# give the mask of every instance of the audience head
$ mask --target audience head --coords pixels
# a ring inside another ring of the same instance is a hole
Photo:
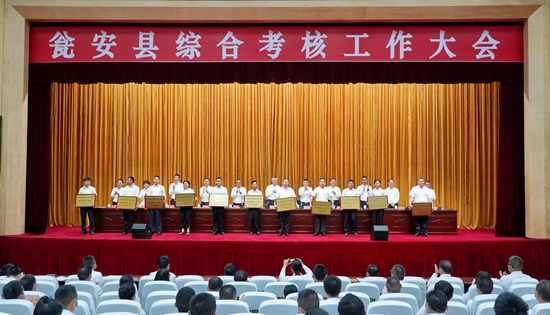
[[[134,300],[135,298],[135,288],[133,284],[125,284],[127,283],[120,285],[118,292],[119,299],[124,300]]]
[[[523,261],[519,256],[515,256],[515,255],[509,258],[508,266],[510,271],[521,271],[523,267]]]
[[[216,310],[216,301],[213,295],[209,293],[199,293],[192,297],[189,306],[189,315],[214,315]]]
[[[491,294],[493,290],[493,280],[489,277],[481,276],[476,279],[476,290],[478,295],[481,294]]]
[[[20,267],[16,266],[12,266],[8,268],[6,272],[6,277],[9,278],[13,278],[19,281],[22,275],[22,271]]]
[[[7,264],[6,264],[0,268],[0,276],[5,276],[7,275],[7,271],[10,267],[14,266],[13,264],[9,263]]]
[[[379,276],[379,269],[377,265],[375,264],[371,264],[367,267],[366,274],[367,277],[372,276]]]
[[[210,291],[218,292],[223,285],[223,280],[222,282],[221,278],[215,276],[215,277],[210,278],[209,282],[208,283],[207,290]]]
[[[14,280],[5,284],[3,288],[2,293],[3,297],[7,300],[12,299],[23,299],[24,297],[24,292],[23,288],[21,284],[18,280]]]
[[[228,263],[224,268],[224,275],[233,276],[235,275],[236,270],[236,266],[232,263]]]
[[[298,292],[298,290],[297,286],[293,284],[289,284],[284,287],[283,292],[285,298],[290,294]]]
[[[435,290],[427,292],[426,297],[426,303],[425,307],[428,314],[433,313],[445,313],[448,307],[447,306],[448,299],[446,295],[446,294],[439,290]]]
[[[87,255],[89,256],[84,257],[83,261],[83,265],[88,266],[90,266],[94,271],[97,267],[95,257],[91,255]]]
[[[326,277],[327,275],[327,271],[326,267],[322,264],[316,264],[313,269],[313,277],[315,282],[319,282],[323,281]]]
[[[301,274],[302,266],[302,262],[298,259],[293,259],[291,263],[291,269],[295,275],[297,275]]]
[[[494,310],[496,315],[528,315],[529,308],[525,301],[524,301],[518,296],[513,293],[509,292],[504,292],[499,295],[496,299],[494,305]]]
[[[170,265],[170,260],[168,256],[164,255],[162,256],[160,256],[157,261],[157,265],[159,269],[168,269],[169,271]]]
[[[195,292],[192,288],[188,287],[182,287],[178,292],[176,296],[176,298],[175,305],[178,310],[178,312],[183,313],[187,313],[189,310],[190,300],[195,296]]]
[[[340,301],[338,304],[338,311],[339,315],[364,315],[366,314],[363,302],[355,295],[351,294],[346,294]]]
[[[439,264],[439,270],[441,274],[451,274],[452,266],[451,262],[448,260],[441,260]]]
[[[535,293],[535,297],[536,297],[539,303],[550,303],[550,281],[543,279],[536,285]]]
[[[64,309],[68,310],[72,312],[78,304],[78,295],[76,289],[73,285],[67,284],[62,286],[61,286],[56,290],[55,295],[55,299],[61,303]]]
[[[341,291],[341,280],[337,276],[332,275],[328,276],[327,276],[323,282],[324,289],[327,296],[327,298],[337,298],[339,295]]]
[[[248,281],[248,275],[246,271],[244,270],[239,270],[235,272],[234,279],[235,282],[244,282]]]
[[[134,280],[132,276],[130,274],[126,274],[122,276],[119,281],[119,286],[123,285],[124,284],[134,284]]]
[[[444,293],[447,298],[447,300],[451,300],[452,297],[454,293],[454,289],[452,285],[448,282],[443,280],[439,280],[434,286],[434,291],[440,291]]]
[[[299,313],[302,314],[306,313],[309,310],[315,308],[319,308],[319,298],[317,292],[311,289],[304,289],[299,292],[297,301],[298,309]]]
[[[388,293],[400,293],[401,291],[402,286],[398,278],[394,277],[391,277],[387,279],[386,284],[386,288]]]
[[[320,308],[314,308],[309,310],[304,314],[307,315],[328,315],[330,314],[326,311]]]
[[[482,276],[491,278],[491,275],[486,271],[481,270],[480,272],[479,270],[476,276],[476,280],[475,280],[477,283],[477,279]]]
[[[88,281],[91,279],[92,271],[91,267],[83,265],[84,266],[80,266],[77,272],[78,278],[79,280],[84,281]]]
[[[219,299],[222,300],[237,300],[236,289],[233,285],[228,284],[223,286],[222,286],[219,292]]]
[[[391,276],[398,278],[400,280],[404,280],[405,273],[405,269],[402,265],[396,264],[392,267],[391,272]]]
[[[34,309],[33,315],[61,315],[63,311],[63,308],[62,304],[58,301],[47,296],[43,296],[37,303]]]
[[[156,273],[156,277],[155,275],[154,281],[169,281],[170,279],[170,274],[169,270],[165,268],[160,268]]]
[[[37,285],[36,279],[32,274],[28,274],[24,276],[23,276],[20,281],[25,291],[36,291]]]

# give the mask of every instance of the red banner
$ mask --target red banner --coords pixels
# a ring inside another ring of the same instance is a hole
[[[30,35],[30,63],[53,62],[257,62],[290,61],[294,62],[315,61],[374,62],[390,61],[415,62],[523,62],[523,26],[500,25],[490,26],[312,26],[194,27],[190,26],[172,27],[149,27],[145,25],[140,27],[110,26],[88,26],[32,27]]]

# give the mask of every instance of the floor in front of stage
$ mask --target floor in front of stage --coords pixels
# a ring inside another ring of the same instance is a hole
[[[178,275],[187,274],[209,275],[222,273],[223,267],[227,262],[234,262],[238,269],[246,269],[250,275],[268,274],[278,276],[284,258],[300,257],[311,269],[316,263],[324,263],[332,275],[363,276],[368,265],[375,262],[380,268],[382,276],[389,276],[389,271],[394,264],[402,264],[410,275],[429,277],[433,271],[433,265],[443,259],[449,259],[453,264],[453,274],[460,277],[474,277],[478,270],[488,270],[493,277],[498,277],[498,270],[506,270],[507,258],[512,255],[520,255],[524,260],[526,273],[538,278],[550,278],[550,270],[540,267],[539,261],[550,261],[550,240],[540,240],[517,237],[496,237],[494,230],[458,230],[458,235],[433,235],[429,237],[397,234],[389,234],[389,241],[370,241],[370,235],[363,233],[356,237],[351,234],[346,237],[342,234],[330,234],[325,237],[306,234],[292,234],[288,237],[265,233],[260,235],[229,233],[223,236],[206,233],[192,233],[188,236],[175,233],[154,234],[151,239],[133,239],[130,234],[124,236],[117,233],[101,233],[80,235],[80,227],[49,227],[44,235],[22,235],[0,236],[0,264],[10,262],[22,266],[25,273],[42,274],[53,273],[62,275],[73,274],[80,265],[83,257],[90,254],[95,256],[98,262],[98,269],[105,274],[147,274],[156,268],[156,257],[166,254],[171,258],[171,271]]]

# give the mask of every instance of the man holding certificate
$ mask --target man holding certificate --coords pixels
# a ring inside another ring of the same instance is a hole
[[[149,209],[150,223],[150,229],[153,234],[156,231],[158,235],[161,235],[162,230],[162,226],[161,209]],[[157,174],[154,178],[154,184],[149,187],[149,196],[162,196],[166,203],[166,195],[165,191],[164,186],[160,185],[160,178]]]
[[[432,202],[430,196],[431,192],[425,185],[425,181],[421,176],[418,180],[418,185],[412,188],[409,194],[409,204],[412,208],[413,201],[414,203],[425,202]],[[414,216],[415,232],[414,236],[419,236],[421,233],[425,236],[429,236],[428,232],[428,224],[429,216]]]
[[[354,231],[354,235],[358,237],[357,222],[357,210],[345,210],[344,213],[344,235],[348,237],[349,231],[349,226],[351,220],[351,224],[352,223]],[[357,190],[354,187],[354,182],[351,178],[349,181],[348,179],[348,188],[344,189],[342,192],[342,196],[357,196],[358,194]]]
[[[260,209],[258,208],[249,208],[248,211],[250,222],[250,235],[251,235],[255,234],[260,235]],[[258,184],[255,180],[251,182],[252,189],[248,191],[248,195],[253,196],[263,196],[262,190],[258,190]]]
[[[221,206],[215,206],[211,205],[212,209],[213,219],[213,231],[212,235],[219,233],[222,235],[225,235],[224,228],[224,210],[227,205]],[[210,194],[223,194],[227,195],[228,193],[227,189],[222,185],[222,178],[217,176],[216,181],[216,186],[210,188]]]
[[[385,190],[381,189],[381,181],[377,178],[374,182],[375,187],[370,192],[370,196],[372,197],[376,197],[385,196],[386,194]],[[383,223],[384,209],[380,209],[376,210],[371,211],[373,219],[373,225],[383,225]]]
[[[124,235],[131,232],[132,228],[136,218],[136,214],[134,210],[123,210],[123,217],[124,223],[122,235]],[[135,180],[133,176],[129,176],[127,179],[127,185],[124,189],[124,196],[128,196],[139,197],[140,193],[139,187],[133,184]]]
[[[332,198],[331,191],[329,188],[325,187],[326,181],[323,177],[319,181],[319,186],[313,190],[312,197],[315,197],[315,201],[327,202],[331,201],[328,199]],[[326,215],[315,215],[315,230],[313,236],[317,236],[320,231],[323,236],[326,236]]]
[[[94,235],[95,231],[94,208],[92,207],[80,207],[81,222],[82,228],[81,235],[86,234],[86,214],[90,222],[89,231],[90,229],[90,234]],[[98,195],[94,187],[90,185],[92,180],[88,177],[83,180],[85,185],[79,189],[78,195]]]
[[[282,212],[278,212],[278,236],[281,236],[284,231],[285,236],[289,236],[290,222],[290,211],[284,211]],[[297,197],[293,189],[289,187],[289,181],[286,177],[283,181],[283,187],[277,190],[276,195],[276,199],[284,198]]]

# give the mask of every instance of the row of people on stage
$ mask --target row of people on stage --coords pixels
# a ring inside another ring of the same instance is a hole
[[[388,196],[388,209],[398,209],[401,192],[394,185],[394,179],[388,179],[388,188],[382,189],[380,180],[375,180],[374,188],[369,185],[367,176],[363,176],[360,185],[356,188],[353,180],[348,180],[348,187],[342,190],[336,185],[336,180],[332,177],[328,186],[324,177],[319,180],[319,186],[313,189],[309,184],[309,180],[305,178],[302,185],[298,190],[298,197],[290,186],[287,178],[283,179],[282,186],[278,186],[278,178],[273,177],[270,184],[265,191],[265,208],[275,206],[275,199],[291,197],[297,198],[297,207],[303,208],[311,206],[313,200],[328,202],[335,208],[340,207],[340,197],[345,196],[359,196],[361,209],[367,209],[367,198],[375,196]],[[153,185],[146,179],[143,183],[143,189],[139,189],[133,176],[129,176],[125,188],[122,179],[118,179],[110,195],[113,200],[113,205],[117,204],[118,196],[134,196],[141,200],[139,207],[144,209],[146,196],[162,196],[166,202],[166,192],[164,186],[160,184],[160,176],[154,176]],[[434,190],[430,188],[429,181],[419,178],[418,185],[412,188],[409,194],[409,204],[416,202],[433,202],[436,198]],[[244,208],[244,195],[253,195],[264,196],[263,192],[258,189],[257,181],[251,181],[251,191],[242,186],[242,181],[237,179],[236,186],[231,189],[230,195],[233,200],[233,206]],[[208,178],[204,178],[204,184],[199,190],[200,206],[208,206],[210,194],[228,194],[227,188],[222,185],[222,178],[217,176],[215,186],[211,186]],[[173,183],[169,185],[170,204],[175,205],[176,194],[196,194],[188,180],[181,182],[179,174],[175,174]],[[213,235],[220,233],[225,236],[224,223],[225,207],[212,207],[213,223]],[[350,232],[350,224],[354,235],[358,236],[357,221],[357,210],[345,210],[344,215],[344,233],[346,237]],[[278,235],[290,236],[290,212],[278,212]],[[149,227],[151,231],[160,235],[162,231],[161,216],[161,210],[149,209],[150,218]],[[190,212],[193,207],[180,207],[181,229],[180,235],[190,235]],[[260,235],[260,209],[249,209],[250,227],[250,234]],[[95,226],[93,208],[81,208],[82,234],[86,234],[86,213],[90,221],[90,233],[94,234]],[[135,210],[123,210],[124,225],[122,235],[129,233],[135,221]],[[422,234],[428,237],[428,217],[415,217],[415,236]],[[326,236],[326,215],[315,215],[315,229],[314,236],[321,235]],[[90,178],[85,178],[83,187],[79,190],[79,194],[97,194],[95,188],[90,185]],[[373,218],[373,225],[383,225],[384,210],[372,210]],[[195,197],[195,203],[199,198]]]

